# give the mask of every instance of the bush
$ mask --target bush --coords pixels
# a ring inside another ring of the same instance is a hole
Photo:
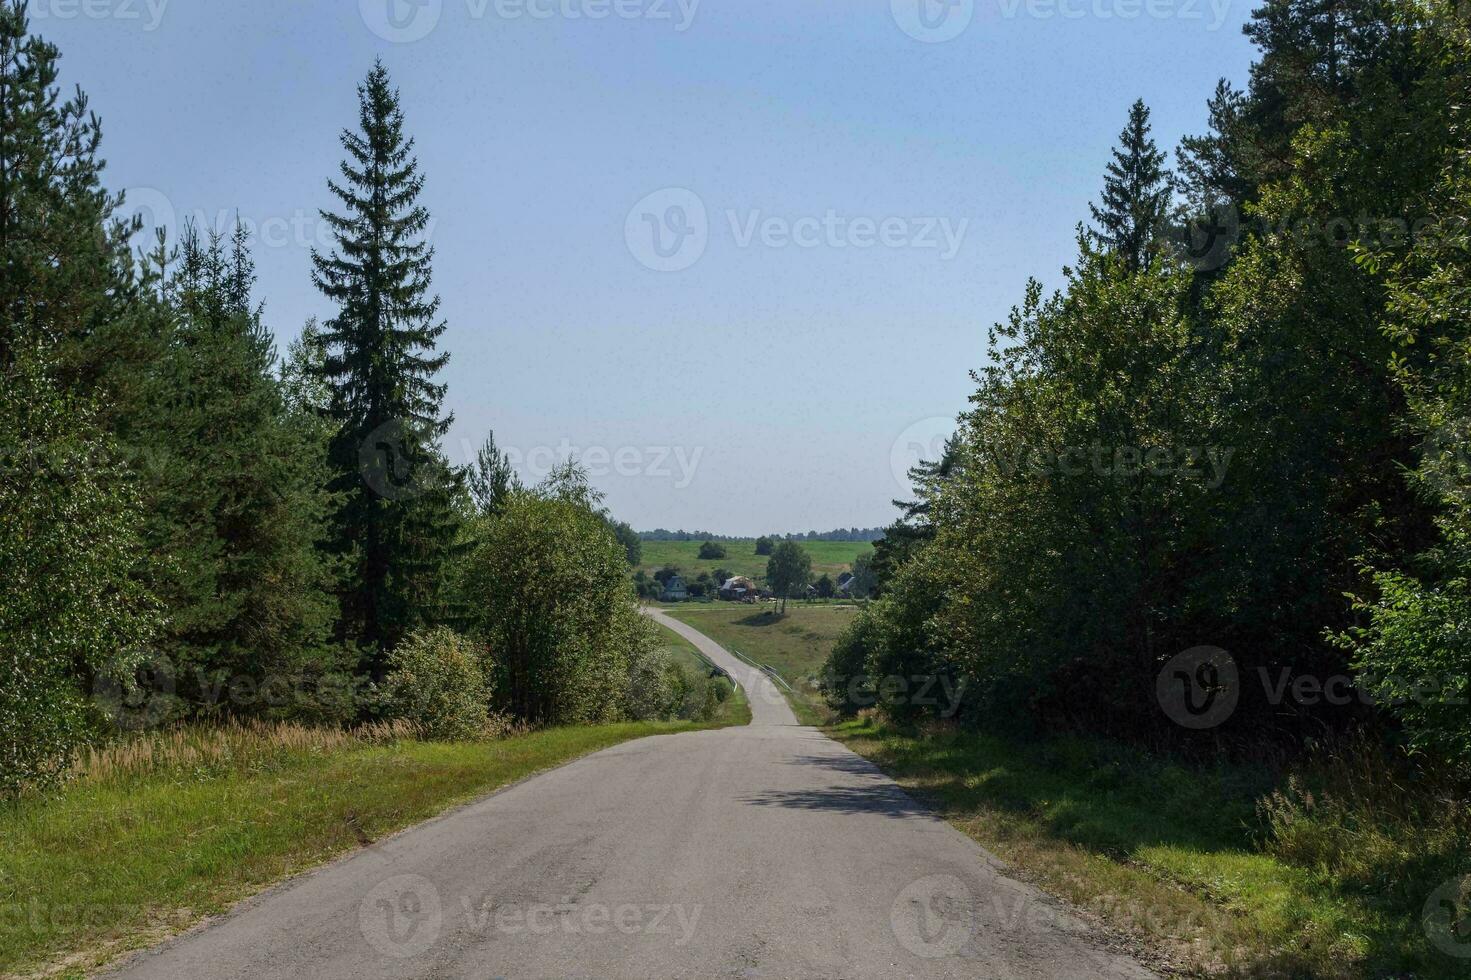
[[[65,775],[77,748],[88,738],[104,693],[115,691],[114,708],[133,707],[137,672],[145,663],[147,646],[158,625],[152,598],[139,583],[145,558],[138,531],[141,513],[130,475],[92,421],[89,410],[57,395],[55,384],[40,365],[20,363],[0,372],[0,568],[4,577],[0,597],[0,797],[56,783]]]
[[[466,639],[446,628],[413,632],[389,654],[389,671],[382,688],[383,714],[389,719],[406,721],[414,724],[422,738],[434,740],[467,740],[483,735],[486,729],[490,692],[481,658]]]
[[[624,700],[624,710],[628,718],[639,721],[669,719],[683,701],[683,674],[663,650],[654,648],[651,642],[648,646],[635,651],[630,661]]]
[[[487,645],[493,683],[493,704],[518,720],[539,724],[577,724],[617,720],[624,712],[630,667],[651,642],[648,624],[639,612],[627,572],[625,552],[601,516],[585,501],[558,495],[556,489],[512,493],[467,563],[466,580],[471,605],[483,611],[474,627]]]
[[[757,539],[755,545],[755,554],[758,556],[768,556],[772,554],[774,547],[772,539],[764,536]]]
[[[727,557],[727,552],[723,545],[710,541],[706,541],[700,547],[698,553],[698,558],[704,560],[720,560]]]
[[[874,705],[873,684],[868,672],[869,657],[879,642],[879,620],[872,609],[865,608],[844,628],[827,659],[818,686],[826,703],[841,718],[852,718],[862,709]]]

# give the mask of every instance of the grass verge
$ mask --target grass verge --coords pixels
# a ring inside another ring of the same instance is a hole
[[[901,733],[865,720],[833,726],[828,732],[871,760],[955,825],[1031,879],[1151,950],[1155,965],[1183,974],[1262,978],[1471,977],[1471,935],[1431,934],[1421,919],[1436,884],[1468,872],[1466,811],[1458,804],[1401,821],[1365,805],[1346,806],[1304,790],[1290,803],[1262,771],[1221,767],[1205,770],[1143,757],[1135,750],[1103,743],[1064,740],[1033,746],[966,732]]]
[[[207,749],[174,756],[174,764],[152,763],[143,772],[127,765],[111,767],[52,796],[25,799],[0,807],[0,974],[81,976],[125,951],[153,944],[274,883],[520,779],[622,741],[652,735],[721,727],[721,723],[644,722],[542,730],[494,741],[463,743],[386,742],[312,736],[295,727],[197,734]]]

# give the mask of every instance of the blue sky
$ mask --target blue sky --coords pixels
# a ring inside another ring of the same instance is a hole
[[[237,210],[253,231],[267,319],[285,345],[307,318],[332,312],[310,286],[310,253],[340,153],[336,133],[355,119],[355,85],[380,56],[397,82],[425,174],[449,362],[450,456],[463,460],[490,427],[532,478],[570,450],[587,461],[613,512],[638,527],[700,527],[730,534],[888,523],[906,462],[940,436],[973,387],[967,373],[984,362],[986,328],[1018,301],[1029,275],[1055,286],[1132,99],[1149,102],[1161,146],[1203,128],[1205,100],[1221,75],[1242,83],[1252,54],[1240,31],[1252,5],[1235,0],[276,0],[226,4],[181,0],[32,0],[33,27],[63,48],[65,83],[81,83],[103,120],[108,183],[153,220],[217,223]]]

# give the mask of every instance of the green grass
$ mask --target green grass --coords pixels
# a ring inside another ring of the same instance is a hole
[[[1284,858],[1257,803],[1273,786],[1259,769],[1191,768],[1106,743],[1059,740],[1038,746],[974,734],[934,731],[922,737],[860,721],[835,726],[829,732],[881,766],[903,786],[933,804],[947,820],[1047,889],[1082,907],[1153,952],[1158,963],[1190,974],[1262,978],[1467,977],[1471,962],[1442,954],[1428,942],[1419,917],[1433,886],[1465,862],[1465,836],[1442,848],[1433,820],[1399,829],[1394,855],[1366,854],[1361,842],[1387,836],[1381,832],[1339,843],[1335,860],[1300,862]],[[1330,803],[1321,798],[1298,811],[1298,819],[1332,832],[1321,815]],[[1375,866],[1376,873],[1345,873],[1344,865]]]
[[[278,881],[524,777],[628,739],[716,727],[721,723],[629,723],[536,731],[496,741],[469,743],[351,743],[324,751],[263,745],[257,755],[236,752],[224,765],[188,766],[74,784],[56,796],[27,799],[0,807],[0,974],[61,970],[79,976],[127,949],[150,945]]]
[[[759,583],[764,580],[768,557],[754,555],[755,539],[721,542],[727,553],[726,559],[698,559],[697,554],[702,541],[643,541],[640,568],[650,575],[667,565],[676,565],[687,582],[694,581],[701,572],[713,573],[716,569],[722,568],[735,574],[749,577]],[[817,541],[798,543],[811,555],[814,579],[825,572],[835,580],[841,572],[848,570],[857,556],[872,552],[872,544],[868,542],[844,542]]]
[[[802,724],[822,724],[829,720],[829,712],[815,686],[816,679],[837,636],[856,615],[857,607],[850,604],[807,603],[789,601],[785,617],[777,617],[775,604],[746,605],[733,603],[681,604],[668,607],[670,613],[723,645],[775,670],[794,689],[787,697]]]

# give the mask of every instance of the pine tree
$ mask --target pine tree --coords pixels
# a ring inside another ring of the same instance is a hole
[[[499,513],[510,493],[520,488],[520,481],[514,469],[509,455],[500,451],[495,441],[494,432],[490,430],[467,475],[469,489],[479,514],[493,516]]]
[[[53,374],[58,384],[85,397],[100,391],[110,396],[96,405],[99,422],[115,419],[155,352],[156,331],[139,319],[129,240],[137,225],[114,218],[122,197],[108,194],[102,185],[101,125],[80,88],[64,101],[57,86],[59,53],[55,46],[29,32],[25,3],[0,0],[0,365],[13,356],[20,330],[35,330],[31,339],[53,344]]]
[[[386,68],[379,61],[359,88],[359,132],[344,131],[340,139],[348,157],[341,165],[342,182],[328,181],[342,213],[322,212],[337,240],[330,254],[314,253],[314,283],[339,308],[321,336],[327,352],[320,370],[332,393],[330,413],[338,428],[329,453],[337,475],[333,486],[345,498],[335,535],[338,553],[351,556],[351,569],[342,598],[343,634],[363,647],[368,673],[381,674],[384,651],[397,643],[407,630],[435,619],[442,602],[439,573],[454,548],[457,531],[456,498],[462,495],[463,475],[450,467],[437,446],[452,420],[440,410],[445,388],[432,380],[448,359],[434,349],[446,326],[438,317],[439,299],[430,293],[433,250],[423,238],[430,216],[418,200],[423,181]]]
[[[1142,100],[1137,100],[1130,109],[1128,124],[1120,136],[1120,146],[1113,150],[1113,160],[1108,164],[1101,207],[1089,204],[1093,219],[1100,227],[1093,232],[1094,238],[1121,257],[1132,271],[1148,264],[1157,252],[1163,231],[1170,196],[1169,175],[1162,165],[1166,158],[1150,137],[1149,110]]]
[[[159,299],[174,319],[170,342],[152,376],[150,421],[141,433],[149,449],[148,538],[154,550],[168,557],[159,583],[168,607],[169,625],[163,647],[174,667],[176,692],[190,701],[208,701],[228,678],[289,678],[293,683],[340,669],[340,656],[327,640],[336,618],[332,561],[320,552],[332,507],[322,434],[309,419],[290,411],[281,380],[276,377],[274,341],[252,299],[255,272],[241,227],[229,246],[214,232],[205,240],[192,226],[183,233],[178,260]],[[232,713],[259,713],[271,706],[255,702],[221,705]]]

